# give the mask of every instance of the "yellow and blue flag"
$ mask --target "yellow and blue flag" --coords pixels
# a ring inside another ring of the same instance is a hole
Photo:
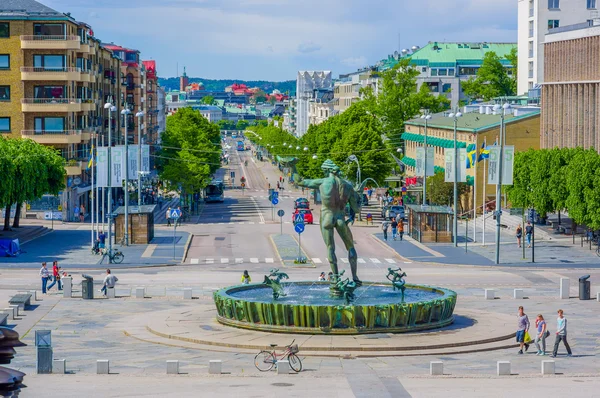
[[[467,148],[467,153],[466,168],[468,169],[474,167],[477,157],[477,148],[475,144],[470,144]]]
[[[488,147],[485,140],[484,141],[481,148],[479,156],[478,161],[479,162],[485,159],[488,159],[489,157],[490,149],[489,145]],[[496,145],[496,142],[493,144]]]
[[[89,169],[93,167],[94,161],[94,154],[93,156],[94,151],[94,147],[92,144],[90,151],[90,157],[87,165],[87,169]]]

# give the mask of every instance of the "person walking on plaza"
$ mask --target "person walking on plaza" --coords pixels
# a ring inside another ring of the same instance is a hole
[[[525,335],[528,331],[530,327],[530,322],[528,316],[524,312],[523,306],[519,306],[518,310],[516,340],[520,345],[520,350],[517,354],[523,354],[523,347],[527,351],[530,345],[525,343]]]
[[[74,220],[75,222],[79,222],[80,220],[79,215],[80,213],[80,209],[78,205],[76,205],[74,209]]]
[[[169,206],[166,212],[166,216],[167,226],[171,226],[171,215],[170,217],[171,212],[171,208]]]
[[[567,341],[567,320],[564,316],[563,310],[559,308],[558,312],[557,325],[556,337],[552,357],[556,358],[560,342],[563,342],[567,351],[567,357],[571,357],[572,353],[571,349]]]
[[[82,222],[83,224],[85,217],[85,208],[83,204],[80,207],[80,214],[79,212],[80,222]]]
[[[41,278],[42,284],[42,293],[45,294],[47,293],[47,286],[48,280],[50,276],[49,270],[47,268],[46,262],[43,262],[39,274]]]
[[[103,284],[101,291],[105,297],[107,294],[107,288],[114,288],[118,279],[117,277],[112,274],[110,269],[107,269],[106,272],[107,274],[104,279]]]
[[[319,276],[318,281],[326,281],[326,277],[325,272],[321,272]]]
[[[388,239],[388,231],[390,224],[388,220],[383,220],[381,227],[383,232],[384,240],[387,241]]]
[[[244,284],[248,284],[251,282],[251,278],[247,270],[244,270],[241,279],[241,283]]]
[[[99,235],[98,236],[99,245],[99,249],[102,249],[101,250],[105,248],[106,236],[106,234],[101,230]]]
[[[403,240],[404,228],[404,223],[402,219],[402,217],[399,222],[398,220],[398,235],[401,241]]]
[[[391,217],[391,221],[392,235],[393,240],[396,240],[398,223],[394,217]]]
[[[536,326],[537,332],[536,337],[534,342],[536,346],[538,351],[536,355],[540,355],[542,356],[546,355],[546,339],[549,335],[549,331],[547,329],[547,325],[542,314],[538,314],[536,321]],[[542,344],[540,349],[540,340]]]
[[[526,238],[528,246],[528,248],[531,248],[532,237],[533,231],[533,227],[529,221],[525,229]]]
[[[522,230],[521,224],[520,226],[519,224],[516,230],[516,236],[519,249],[520,248],[521,248]]]
[[[57,260],[53,262],[52,274],[51,279],[52,277],[52,283],[48,286],[47,287],[47,291],[51,291],[49,290],[56,284],[58,284],[58,290],[61,291],[62,289],[62,284],[60,280],[60,273],[58,264]]]

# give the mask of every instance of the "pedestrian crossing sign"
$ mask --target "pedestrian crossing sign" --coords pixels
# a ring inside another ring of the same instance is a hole
[[[295,215],[295,223],[304,223],[304,215],[300,213],[299,213]]]
[[[181,217],[181,210],[177,209],[172,209],[170,215],[171,218],[176,219]]]

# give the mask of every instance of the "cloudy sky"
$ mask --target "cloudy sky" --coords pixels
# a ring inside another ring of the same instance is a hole
[[[140,50],[143,58],[157,60],[159,75],[166,77],[175,76],[186,65],[188,74],[193,77],[280,80],[295,79],[297,70],[331,70],[335,76],[372,64],[401,48],[425,44],[429,41],[516,41],[517,18],[517,1],[511,0],[297,0],[37,0],[58,11],[69,12],[76,18],[92,25],[96,36],[100,39]]]

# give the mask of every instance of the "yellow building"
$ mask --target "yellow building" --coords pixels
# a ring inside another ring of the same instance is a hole
[[[497,142],[500,132],[501,117],[491,112],[492,104],[483,106],[469,106],[465,108],[465,113],[457,119],[457,144],[458,148],[480,149],[485,142],[488,147]],[[505,116],[506,130],[505,145],[514,145],[517,152],[531,149],[540,149],[540,110],[533,108],[514,108]],[[434,161],[435,170],[443,172],[445,164],[444,150],[453,148],[454,120],[446,112],[433,115],[427,122],[427,146],[435,149]],[[416,148],[423,145],[425,126],[425,120],[421,118],[408,120],[405,124],[405,131],[402,135],[405,157],[401,160],[406,166],[406,176],[415,176]],[[471,186],[476,172],[477,176],[477,194],[476,198],[478,207],[482,205],[484,184],[484,171],[485,161],[480,161],[474,167],[467,170],[467,181]],[[486,201],[495,200],[495,185],[485,184]],[[472,208],[472,202],[468,205]]]
[[[67,186],[60,200],[63,210],[63,217],[72,218],[73,206],[84,204],[89,210],[89,192],[91,188],[91,174],[87,167],[92,141],[96,139],[101,143],[106,112],[103,105],[110,98],[119,98],[120,82],[117,78],[121,61],[110,51],[100,46],[100,41],[94,37],[90,26],[32,0],[12,0],[0,3],[0,99],[0,133],[6,137],[31,139],[41,144],[55,147],[66,160]],[[42,217],[45,204],[33,204],[28,205],[28,211]]]

